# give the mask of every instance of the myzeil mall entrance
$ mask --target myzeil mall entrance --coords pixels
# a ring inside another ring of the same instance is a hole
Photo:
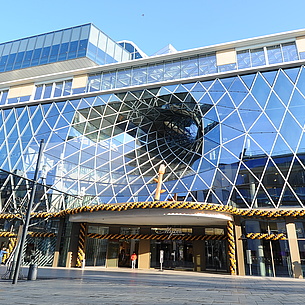
[[[136,253],[138,257],[136,265],[136,268],[148,269],[153,268],[158,269],[207,271],[218,272],[229,272],[227,237],[225,227],[180,227],[176,226],[168,227],[159,226],[153,227],[136,227],[102,226],[94,224],[88,224],[85,245],[85,262],[86,266],[120,267],[131,268],[131,254]]]

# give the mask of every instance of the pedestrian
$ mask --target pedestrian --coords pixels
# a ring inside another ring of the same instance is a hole
[[[2,248],[0,251],[0,264],[4,263],[3,262],[2,259],[3,261],[3,255],[9,252],[5,251],[8,250],[6,248]]]
[[[135,252],[134,251],[132,255],[131,255],[132,269],[135,269],[136,264],[137,256]]]

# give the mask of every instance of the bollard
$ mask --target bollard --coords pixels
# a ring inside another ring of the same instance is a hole
[[[28,272],[28,275],[27,280],[36,280],[37,276],[37,272],[38,266],[37,264],[30,264]]]

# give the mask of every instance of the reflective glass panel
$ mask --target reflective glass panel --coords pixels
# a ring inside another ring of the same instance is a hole
[[[35,49],[33,55],[32,61],[32,65],[38,65],[39,61],[41,56],[42,50],[40,47],[39,49]]]
[[[79,44],[78,53],[77,55],[80,57],[85,56],[86,54],[86,49],[88,44],[88,40],[86,39],[82,40],[81,40]]]
[[[33,52],[32,50],[30,51],[25,52],[25,54],[22,65],[22,68],[29,67],[30,65],[31,60],[32,58]]]
[[[68,80],[64,82],[64,87],[63,94],[64,96],[69,95],[71,94],[72,88],[72,80]]]
[[[34,99],[36,100],[41,99],[43,89],[43,85],[38,85],[40,86],[36,86],[36,89]]]
[[[286,44],[282,44],[282,50],[285,63],[287,61],[291,61],[298,60],[298,56],[296,47],[295,43],[284,43]]]
[[[237,60],[238,68],[240,69],[247,68],[251,67],[251,63],[249,50],[245,50],[237,52]]]
[[[274,45],[276,46],[271,46],[267,47],[267,51],[269,64],[274,64],[283,62],[282,54],[280,45]]]
[[[139,67],[137,68],[133,68],[132,73],[131,85],[139,85],[147,83],[147,67]]]
[[[42,49],[42,55],[40,60],[40,64],[44,64],[48,62],[48,59],[51,47],[50,49],[50,47],[46,47]]]
[[[62,95],[63,86],[63,82],[56,82],[55,84],[54,93],[54,97],[58,97]]]
[[[93,91],[97,91],[100,90],[101,84],[101,75],[103,74],[98,74],[96,75],[90,75],[88,78],[88,90],[89,92]]]
[[[0,62],[0,72],[1,72],[5,71],[5,67],[7,62],[8,56],[6,55],[7,56],[2,56]]]
[[[6,91],[1,91],[0,94],[0,104],[5,104],[8,94],[8,90],[4,90]]]
[[[204,55],[199,57],[199,75],[210,74],[215,73],[217,72],[216,59],[216,55]]]
[[[57,60],[58,52],[59,54],[59,49],[60,45],[53,45],[51,48],[50,57],[49,62],[54,62]]]
[[[218,66],[218,72],[224,72],[234,70],[236,69],[236,65],[237,64],[233,63],[231,64],[230,64]]]
[[[61,60],[65,60],[67,57],[68,52],[69,44],[67,41],[66,43],[62,43],[59,50],[59,55],[58,59]]]
[[[191,77],[198,76],[199,70],[199,62],[198,58],[191,58],[193,59],[182,60],[181,63],[181,78]]]
[[[76,57],[77,50],[78,48],[78,43],[80,42],[76,41],[74,41],[70,43],[68,55],[68,59],[71,59]]]
[[[263,48],[260,48],[256,49],[250,50],[251,57],[252,67],[264,65],[266,64],[265,56]]]
[[[14,62],[15,62],[16,54],[16,53],[14,54],[10,54],[7,62],[6,71],[8,71],[12,70]]]
[[[166,62],[164,66],[164,80],[170,80],[177,79],[181,77],[180,72],[181,67],[180,66],[180,61],[175,61],[173,62]]]
[[[102,90],[107,90],[113,88],[114,88],[115,84],[115,72],[111,72],[109,73],[105,73],[103,74],[102,83]]]
[[[148,76],[148,83],[158,82],[163,81],[164,77],[164,65],[162,64],[155,64],[157,65],[148,66],[148,72],[147,70]]]
[[[51,96],[52,88],[52,84],[49,84],[45,85],[43,96],[43,98],[50,98]]]
[[[16,60],[15,59],[14,69],[19,69],[21,66],[22,60],[23,62],[24,52],[19,52],[21,53],[17,53]]]
[[[131,82],[131,77],[130,72],[132,71],[129,69],[125,69],[127,70],[119,70],[117,73],[116,88],[119,88],[129,86]]]

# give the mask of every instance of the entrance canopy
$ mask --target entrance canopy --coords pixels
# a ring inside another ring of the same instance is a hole
[[[139,209],[115,211],[106,211],[86,212],[70,215],[68,219],[72,222],[81,222],[96,223],[113,224],[136,225],[198,225],[202,226],[209,225],[226,225],[228,221],[233,221],[233,216],[228,213],[213,211],[182,209],[166,209],[160,208],[158,209]]]

